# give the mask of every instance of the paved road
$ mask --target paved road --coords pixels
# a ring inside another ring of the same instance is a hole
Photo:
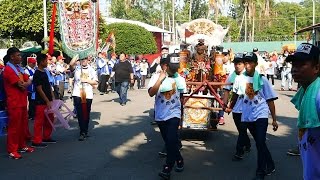
[[[5,137],[0,137],[0,180],[20,180],[24,179],[37,180],[111,180],[116,179],[125,180],[129,179],[136,180],[156,180],[160,179],[157,175],[164,162],[163,158],[158,157],[157,152],[164,146],[158,128],[150,125],[150,113],[153,107],[153,98],[149,98],[146,90],[129,91],[129,103],[123,107],[117,104],[117,94],[95,95],[92,110],[92,120],[90,133],[91,137],[83,142],[78,142],[78,132],[76,119],[71,121],[72,130],[58,129],[53,136],[58,142],[45,149],[38,149],[32,154],[23,154],[23,160],[12,160],[7,157],[5,146],[6,141]],[[256,163],[256,151],[253,144],[252,151],[246,155],[244,160],[240,162],[231,161],[235,148],[237,133],[231,116],[226,116],[226,124],[219,127],[219,131],[206,133],[194,133],[182,142],[184,146],[182,153],[185,159],[185,171],[181,173],[172,172],[172,179],[195,180],[193,179],[214,180],[247,180],[252,178],[255,173]],[[268,180],[295,180],[302,179],[300,157],[290,157],[286,155],[287,149],[296,145],[296,122],[297,112],[289,101],[294,92],[278,92],[280,98],[276,101],[277,115],[280,129],[275,133],[270,125],[268,129],[267,142],[276,164],[276,173],[266,178]],[[274,89],[279,89],[279,81]],[[67,104],[71,105],[71,101],[67,100]]]

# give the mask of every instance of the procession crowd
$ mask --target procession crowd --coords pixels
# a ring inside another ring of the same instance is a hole
[[[169,53],[168,47],[163,47],[160,56],[150,64],[141,56],[129,56],[122,53],[118,56],[113,53],[109,59],[106,54],[100,52],[96,58],[88,57],[79,59],[76,55],[68,64],[62,54],[56,56],[52,55],[40,54],[32,58],[28,58],[26,67],[21,66],[22,59],[20,50],[14,47],[8,49],[3,65],[0,65],[0,110],[8,112],[7,139],[7,151],[10,158],[21,159],[21,152],[32,152],[37,148],[43,148],[52,143],[57,143],[51,138],[52,127],[49,121],[53,122],[55,117],[51,114],[46,118],[46,111],[52,107],[55,100],[64,100],[65,82],[68,81],[67,91],[73,99],[74,111],[77,117],[79,126],[79,141],[84,141],[88,136],[88,130],[92,101],[94,97],[94,89],[98,89],[100,95],[116,91],[119,96],[121,106],[125,106],[127,102],[127,91],[134,88],[136,82],[138,89],[147,88],[149,96],[155,97],[154,109],[155,113],[154,119],[160,130],[165,146],[166,162],[158,176],[169,180],[172,169],[181,173],[184,169],[184,160],[180,152],[181,144],[178,133],[182,114],[180,96],[188,91],[185,78],[178,74],[179,64],[179,55],[175,53]],[[236,53],[231,59],[229,51],[222,52],[225,56],[224,66],[227,82],[232,84],[223,87],[224,93],[220,95],[224,103],[218,117],[220,126],[224,124],[223,113],[232,113],[235,124],[239,133],[233,160],[238,161],[243,160],[245,152],[250,152],[251,144],[247,131],[248,129],[255,141],[257,150],[257,165],[255,179],[261,179],[275,172],[276,167],[266,143],[266,138],[269,114],[272,118],[272,125],[275,132],[278,128],[275,103],[277,96],[273,88],[275,77],[280,76],[282,81],[280,90],[285,90],[288,81],[288,90],[293,90],[292,83],[293,79],[300,84],[300,88],[292,102],[299,111],[298,123],[299,133],[299,145],[303,165],[304,179],[308,180],[320,178],[320,171],[317,160],[319,159],[320,115],[320,108],[319,49],[311,44],[304,43],[300,45],[294,53],[284,52],[282,56],[275,53],[265,54],[259,54],[257,47],[251,52]],[[34,120],[32,136],[29,130],[29,120]],[[145,81],[149,74],[153,74],[147,86]],[[28,145],[27,141],[31,141],[31,146]]]

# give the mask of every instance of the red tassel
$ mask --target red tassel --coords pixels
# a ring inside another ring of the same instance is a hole
[[[82,106],[82,111],[83,119],[84,121],[88,121],[89,119],[89,117],[87,109],[87,103],[86,102],[81,104]]]
[[[51,22],[50,34],[49,45],[49,54],[52,55],[54,51],[54,30],[55,26],[56,12],[56,3],[53,3],[52,17]]]

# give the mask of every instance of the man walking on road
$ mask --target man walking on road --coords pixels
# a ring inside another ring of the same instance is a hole
[[[185,79],[178,75],[177,71],[179,67],[178,55],[169,56],[161,59],[160,63],[163,64],[163,72],[153,75],[149,83],[148,88],[148,92],[151,97],[155,96],[155,119],[158,124],[162,137],[165,142],[167,152],[167,156],[166,163],[163,167],[163,170],[159,174],[159,176],[165,179],[170,179],[170,175],[171,171],[176,163],[177,163],[175,170],[177,172],[182,172],[184,168],[184,162],[179,150],[178,125],[179,127],[181,116],[181,110],[180,93],[186,91],[186,86]]]
[[[241,122],[243,97],[239,96],[237,100],[237,102],[233,109],[232,113],[233,119],[239,134],[236,146],[236,152],[232,159],[234,161],[239,161],[243,159],[243,156],[245,152],[250,152],[251,145],[250,140],[247,133],[247,129],[244,123],[245,122]],[[244,69],[244,63],[243,54],[236,54],[234,59],[233,61],[235,69],[235,71],[227,78],[226,83],[231,83],[233,84],[238,77],[242,77],[245,70]],[[228,85],[224,87],[225,92],[224,93],[223,99],[225,104],[228,104],[229,96],[232,89],[232,85]]]
[[[297,125],[299,129],[299,144],[302,162],[303,164],[303,176],[304,180],[311,180],[320,179],[320,168],[319,164],[320,156],[320,86],[320,63],[319,58],[320,52],[319,48],[307,43],[304,43],[299,46],[294,54],[287,57],[286,62],[292,62],[292,74],[295,81],[301,84],[301,87],[291,101],[299,112],[298,121]]]
[[[111,77],[115,76],[115,79],[116,89],[120,99],[120,104],[121,106],[125,106],[127,102],[127,92],[129,87],[129,83],[133,83],[134,82],[133,71],[132,67],[129,61],[126,60],[125,54],[122,53],[120,56],[120,60],[119,63],[115,64],[115,65],[112,72]]]
[[[276,117],[274,100],[278,99],[273,89],[267,78],[258,73],[255,69],[258,64],[258,59],[255,53],[247,53],[244,58],[245,62],[245,67],[246,71],[241,78],[237,78],[233,86],[233,94],[230,107],[226,108],[226,112],[230,113],[238,100],[239,96],[243,96],[242,111],[241,121],[246,125],[254,139],[256,143],[257,151],[257,164],[256,175],[255,180],[263,180],[266,175],[271,175],[275,170],[275,165],[266,143],[266,136],[268,125],[269,112],[270,114],[271,112],[273,129],[275,132],[278,128]]]

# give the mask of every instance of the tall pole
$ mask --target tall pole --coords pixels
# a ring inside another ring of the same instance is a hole
[[[312,0],[313,4],[313,27],[315,24],[315,0]],[[315,30],[314,28],[312,33],[313,35],[313,44],[315,44],[316,40],[316,39],[315,35],[316,37]]]
[[[44,38],[47,38],[48,37],[48,33],[47,20],[47,11],[46,0],[43,0],[43,18],[44,22],[43,26],[44,30]],[[48,47],[48,43],[46,42],[44,42],[44,48],[47,49]]]
[[[165,4],[164,6],[164,0],[162,0],[161,5],[162,19],[162,28],[164,31],[165,27],[165,15],[164,8]]]
[[[294,29],[295,27],[294,32],[296,32],[297,32],[297,18],[295,14],[295,24]],[[294,42],[296,46],[297,38],[297,34],[295,33],[294,36]]]
[[[176,43],[176,38],[175,23],[175,0],[172,0],[172,32],[174,33],[173,36],[173,41],[175,45]]]
[[[192,8],[193,0],[190,0],[189,14],[189,21],[191,21],[192,13]]]
[[[244,4],[245,8],[245,14],[244,12],[245,16],[244,14],[245,18],[245,38],[244,39],[246,43],[247,41],[247,8],[248,4],[246,3]]]
[[[252,30],[252,42],[254,42],[254,38],[255,30],[254,32],[255,28],[255,20],[254,15],[252,21],[253,21]]]

